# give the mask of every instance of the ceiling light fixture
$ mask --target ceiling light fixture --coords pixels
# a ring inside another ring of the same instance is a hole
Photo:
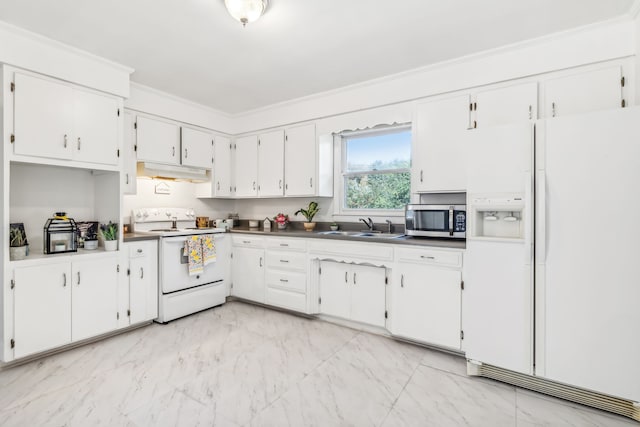
[[[257,21],[267,8],[268,0],[225,0],[225,5],[230,15],[234,18],[242,23],[244,27],[248,23]]]

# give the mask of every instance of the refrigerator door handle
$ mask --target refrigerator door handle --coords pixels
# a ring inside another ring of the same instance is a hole
[[[544,170],[538,170],[536,173],[536,246],[536,263],[545,263],[546,259],[547,231],[546,233],[547,225],[546,192],[546,175]]]
[[[524,220],[524,231],[525,257],[525,265],[531,265],[533,262],[533,242],[534,216],[532,215],[534,203],[533,194],[533,179],[531,171],[526,171],[524,174],[525,183],[524,181],[525,195],[523,212]]]

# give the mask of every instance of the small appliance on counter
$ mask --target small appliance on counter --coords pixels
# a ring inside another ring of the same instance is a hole
[[[76,223],[72,218],[68,218],[65,212],[56,212],[53,218],[47,220],[44,227],[44,254],[49,254],[71,252],[77,252],[77,248],[78,228]]]

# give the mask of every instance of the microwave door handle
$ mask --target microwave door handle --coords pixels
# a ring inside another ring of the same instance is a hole
[[[454,207],[452,206],[450,206],[449,211],[449,232],[450,236],[453,236],[454,234]]]

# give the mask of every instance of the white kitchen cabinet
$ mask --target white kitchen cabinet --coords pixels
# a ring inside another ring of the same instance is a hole
[[[213,137],[209,132],[185,127],[181,127],[181,165],[205,169],[211,169],[213,162]]]
[[[119,123],[121,111],[121,101],[117,98],[80,89],[53,80],[15,72],[14,79],[14,154],[21,155],[71,160],[80,162],[117,165],[119,160]]]
[[[253,197],[257,196],[258,174],[258,137],[254,135],[239,138],[234,142],[235,152],[235,197]]]
[[[588,71],[550,80],[543,83],[544,100],[544,117],[548,118],[599,110],[621,108],[623,100],[622,95],[622,69],[619,65]]]
[[[307,124],[286,129],[284,156],[285,178],[285,196],[314,196],[318,194],[316,192],[318,163],[318,152],[316,140],[316,135],[315,124]]]
[[[536,82],[527,82],[508,86],[500,88],[483,91],[476,94],[473,104],[473,120],[472,127],[477,128],[496,126],[530,120],[537,120],[538,101],[538,86]]]
[[[286,239],[274,237],[267,237],[265,241],[267,248],[265,254],[266,269],[265,280],[265,303],[271,305],[302,312],[307,312],[307,266],[306,243],[305,239]]]
[[[128,242],[123,245],[123,251],[127,259],[126,266],[126,272],[127,278],[123,279],[124,285],[120,287],[123,295],[119,295],[119,307],[120,318],[125,322],[119,322],[122,327],[158,318],[158,253],[157,242],[153,240]]]
[[[238,236],[233,236],[232,263],[232,289],[231,294],[237,297],[261,303],[265,303],[265,262],[264,239],[243,235]]]
[[[461,142],[460,134],[469,128],[470,112],[470,98],[467,94],[451,98],[417,104],[413,124],[412,159],[411,174],[412,192],[458,192],[466,190],[466,183],[464,146]]]
[[[113,256],[80,260],[72,262],[71,287],[72,339],[76,341],[98,335],[117,329],[118,323],[118,300],[117,296],[118,284],[118,273],[119,267],[117,257]]]
[[[460,350],[461,326],[461,271],[457,268],[461,267],[461,253],[424,249],[398,248],[396,252],[397,262],[393,274],[391,321],[391,332],[395,335],[421,342]]]
[[[71,266],[67,261],[61,263],[15,268],[14,273],[14,358],[19,358],[67,344],[71,342]]]
[[[232,167],[231,142],[229,138],[220,136],[216,136],[214,140],[214,166],[212,174],[213,178],[212,179],[212,195],[220,197],[228,197],[232,195]]]
[[[175,123],[142,116],[137,116],[137,153],[138,161],[143,161],[174,165],[180,164],[180,129],[179,125]]]
[[[280,130],[267,133],[260,134],[258,138],[258,195],[268,197],[283,195],[284,181],[284,131]]]
[[[386,268],[360,265],[353,265],[328,261],[321,261],[320,266],[319,286],[320,298],[320,313],[381,327],[385,327],[385,282]]]
[[[129,112],[125,112],[123,119],[123,162],[124,168],[122,176],[123,181],[122,185],[124,194],[134,195],[137,191],[137,152],[136,141],[135,116]]]

